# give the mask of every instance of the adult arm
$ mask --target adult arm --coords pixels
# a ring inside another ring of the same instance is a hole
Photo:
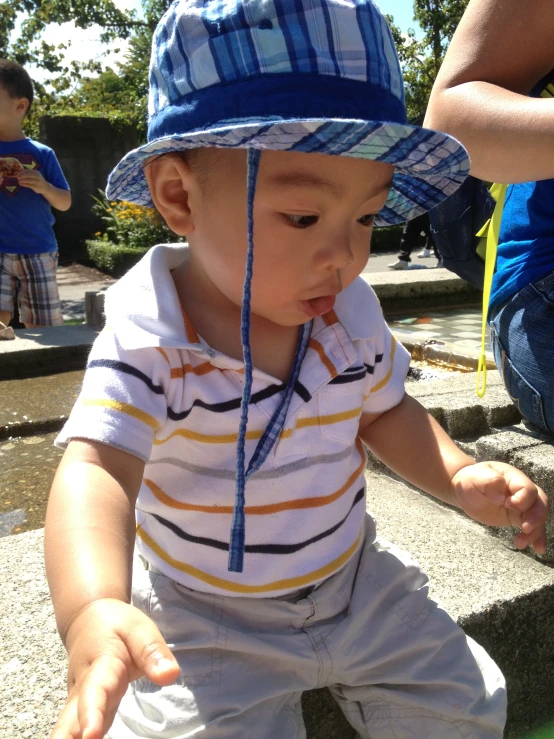
[[[554,178],[554,99],[529,98],[528,94],[538,81],[554,68],[554,3],[550,0],[471,0],[454,35],[433,89],[425,122],[425,126],[449,133],[459,139],[470,152],[472,174],[484,180],[511,183]]]

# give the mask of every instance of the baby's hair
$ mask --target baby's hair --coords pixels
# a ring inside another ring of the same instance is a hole
[[[29,105],[25,114],[28,115],[32,105],[34,97],[33,83],[27,71],[19,63],[6,59],[0,59],[0,87],[6,90],[10,98],[14,99],[27,98]]]

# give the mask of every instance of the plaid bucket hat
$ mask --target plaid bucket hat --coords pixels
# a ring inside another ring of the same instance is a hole
[[[155,155],[200,147],[221,147],[282,150],[359,157],[389,163],[396,167],[389,199],[375,221],[376,226],[401,223],[433,208],[458,188],[469,172],[469,160],[463,145],[448,135],[407,124],[402,75],[391,34],[384,18],[372,0],[175,0],[161,20],[154,35],[150,71],[148,142],[125,156],[109,176],[107,197],[152,206],[152,202],[143,171],[144,161]]]

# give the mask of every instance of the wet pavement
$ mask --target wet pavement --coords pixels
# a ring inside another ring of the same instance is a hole
[[[2,483],[0,487],[0,537],[7,536],[43,527],[49,490],[63,451],[53,446],[57,432],[47,434],[18,438],[0,442],[0,463],[2,471]]]
[[[69,414],[78,395],[84,372],[76,371],[21,380],[7,380],[0,382],[0,439],[24,435],[32,433],[52,431],[59,429]]]

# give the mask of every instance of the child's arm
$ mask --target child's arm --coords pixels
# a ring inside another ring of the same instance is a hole
[[[111,724],[119,703],[129,683],[143,675],[158,684],[170,684],[178,675],[178,666],[156,626],[137,609],[129,605],[131,585],[132,555],[135,536],[134,508],[145,464],[130,454],[97,442],[75,440],[70,443],[54,480],[48,506],[45,533],[45,554],[47,574],[59,631],[68,651],[68,699],[50,739],[102,739]]]
[[[538,553],[544,553],[546,545],[545,524],[548,513],[548,501],[546,495],[520,471],[510,465],[494,462],[478,463],[460,450],[440,426],[415,399],[406,394],[399,404],[382,414],[363,414],[360,422],[359,433],[362,440],[375,455],[393,471],[417,487],[451,505],[459,507],[468,515],[481,523],[498,526],[518,526],[522,532],[514,540],[520,550],[531,544]]]
[[[35,192],[42,195],[48,202],[53,207],[61,211],[65,211],[69,209],[71,205],[72,199],[70,190],[59,188],[47,182],[38,170],[32,170],[26,169],[17,176],[18,181],[21,186],[30,188]]]

